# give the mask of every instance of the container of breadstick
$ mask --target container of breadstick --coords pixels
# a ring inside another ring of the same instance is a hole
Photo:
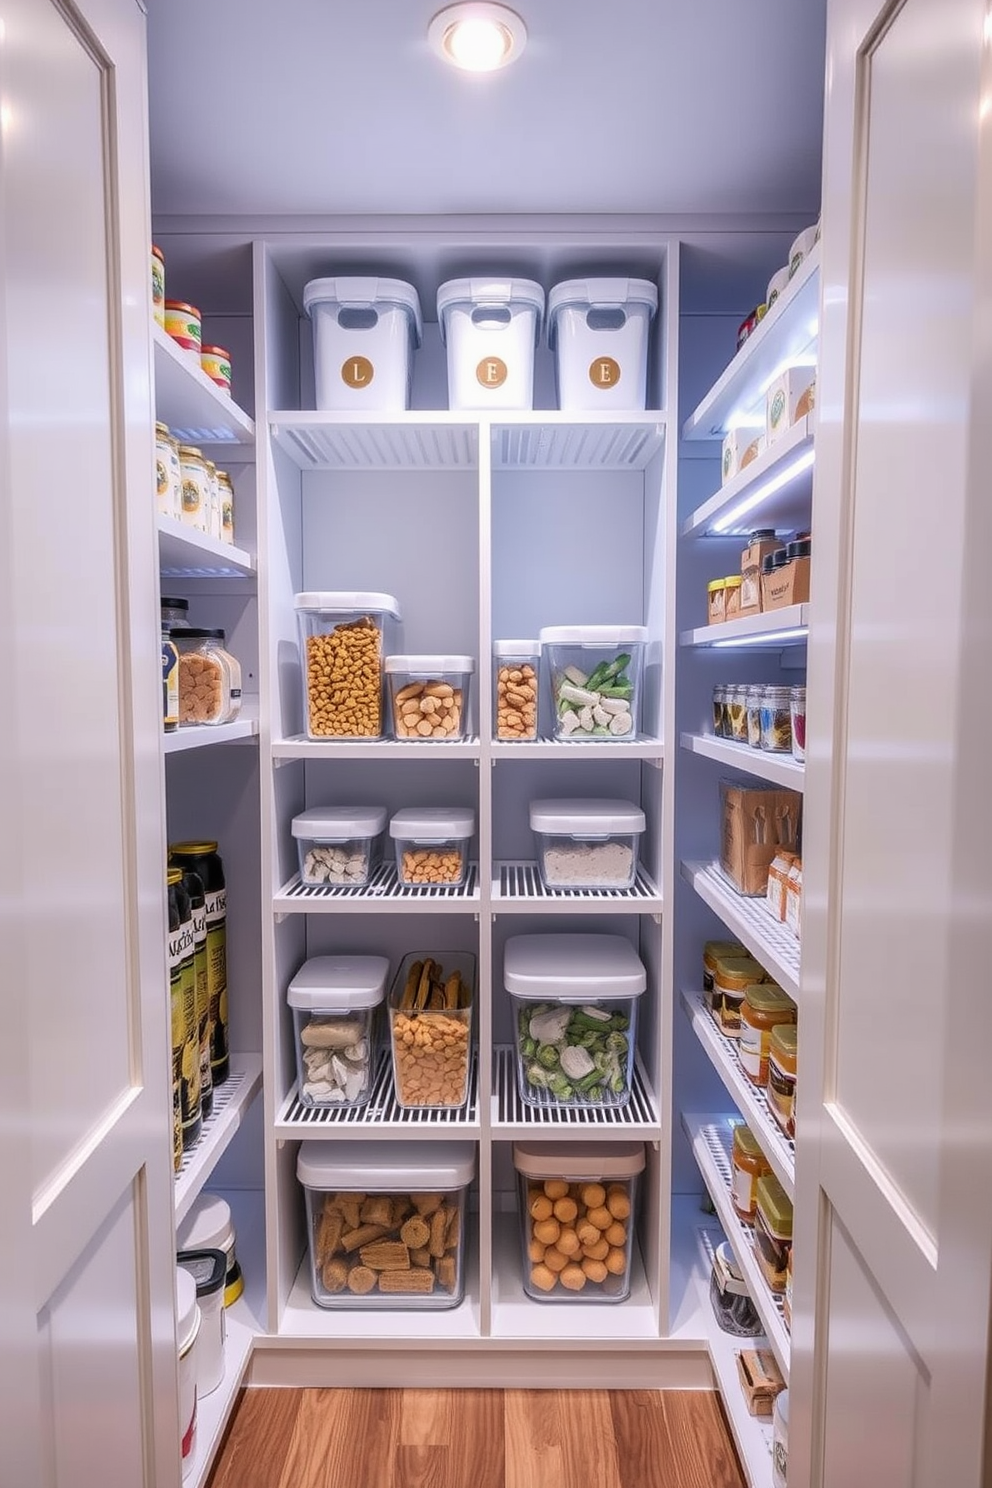
[[[332,1142],[313,1140],[300,1143],[296,1173],[305,1192],[312,1298],[322,1308],[399,1309],[446,1309],[458,1306],[464,1298],[467,1194],[475,1173],[475,1145],[469,1142],[415,1141],[399,1143],[345,1139]]]
[[[403,956],[388,998],[394,1080],[397,1103],[404,1108],[451,1108],[464,1106],[468,1102],[471,1059],[472,1014],[475,999],[476,959],[471,953],[459,952],[412,953]]]

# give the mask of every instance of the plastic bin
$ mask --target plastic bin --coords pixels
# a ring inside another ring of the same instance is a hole
[[[400,1309],[440,1310],[457,1307],[465,1295],[466,1195],[475,1173],[475,1146],[466,1142],[413,1141],[397,1143],[341,1140],[333,1142],[302,1141],[297,1158],[297,1176],[305,1191],[312,1295],[315,1304],[327,1308]]]
[[[646,403],[648,342],[650,323],[658,307],[658,286],[647,280],[618,277],[568,280],[553,287],[548,298],[548,344],[554,352],[559,407],[563,410],[644,410]]]
[[[462,655],[395,655],[386,657],[385,668],[390,692],[392,729],[395,739],[429,743],[462,740],[466,735],[470,679],[475,667],[474,658]]]
[[[305,1106],[360,1106],[368,1103],[375,1075],[376,1051],[375,1012],[384,999],[390,964],[385,957],[369,955],[328,955],[307,959],[290,983],[286,1000],[293,1013],[299,1102]]]
[[[476,959],[471,953],[457,952],[412,953],[404,955],[395,977],[388,1002],[395,1091],[398,1104],[404,1108],[447,1108],[464,1106],[468,1100],[471,1059],[471,1029],[476,983]]]
[[[383,737],[383,657],[396,649],[401,625],[398,599],[388,594],[361,591],[333,592],[303,592],[295,596],[301,649],[306,731],[308,739],[355,738],[377,739]]]
[[[367,884],[379,857],[380,837],[385,827],[387,812],[382,806],[314,807],[293,817],[291,834],[297,840],[301,881],[308,886],[345,887],[361,887]]]
[[[645,813],[630,801],[605,799],[542,799],[530,802],[530,825],[535,837],[539,872],[546,889],[624,890],[632,887],[636,878],[640,837],[646,826]]]
[[[645,1167],[644,1147],[641,1143],[514,1143],[513,1158],[518,1177],[523,1286],[526,1295],[536,1301],[621,1302],[630,1295],[638,1177]]]
[[[404,410],[410,407],[413,353],[422,341],[422,322],[419,297],[414,286],[396,279],[371,277],[320,278],[307,283],[304,289],[304,307],[313,324],[316,407],[320,410]]]
[[[469,845],[475,829],[474,812],[468,808],[446,807],[403,808],[390,819],[390,836],[395,840],[397,873],[400,883],[405,886],[425,885],[455,887],[465,884],[469,865]]]
[[[625,1106],[630,1099],[636,1030],[637,1000],[647,987],[646,969],[629,941],[619,935],[591,933],[551,933],[515,936],[506,941],[504,953],[504,984],[513,1001],[516,1032],[518,1092],[522,1101],[531,1106],[588,1105]]]
[[[545,295],[540,285],[527,279],[463,278],[442,283],[437,293],[437,311],[442,339],[447,347],[449,409],[530,409],[533,404],[534,353],[542,329]]]
[[[494,687],[493,710],[495,737],[499,742],[522,742],[535,740],[538,736],[540,659],[541,649],[539,640],[496,640],[493,644],[493,683]]]
[[[641,678],[648,630],[640,626],[551,626],[540,631],[541,651],[546,655],[555,719],[555,737],[559,740],[616,742],[636,739],[639,727]]]

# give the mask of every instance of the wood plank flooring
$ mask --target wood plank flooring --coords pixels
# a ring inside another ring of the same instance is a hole
[[[318,1390],[253,1389],[243,1392],[208,1488],[743,1488],[743,1481],[715,1393],[678,1391]]]

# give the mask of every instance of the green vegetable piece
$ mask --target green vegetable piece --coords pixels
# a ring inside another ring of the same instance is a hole
[[[614,1030],[625,1031],[630,1027],[630,1019],[625,1015],[618,1013],[613,1015],[611,1021],[611,1025]]]
[[[580,1092],[588,1092],[602,1084],[604,1076],[602,1071],[597,1068],[581,1079],[578,1083],[576,1088]]]
[[[549,1086],[549,1076],[547,1071],[535,1064],[532,1064],[528,1067],[526,1076],[528,1084],[533,1088],[542,1089],[547,1089]]]
[[[633,686],[629,683],[618,683],[602,687],[598,689],[603,697],[630,701],[633,696]]]
[[[559,1073],[552,1076],[549,1081],[548,1088],[559,1100],[569,1100],[574,1098],[575,1091],[570,1081],[563,1074]]]
[[[600,663],[589,677],[585,685],[585,690],[590,691],[601,691],[601,685],[609,680],[609,667],[607,663]]]
[[[617,1031],[609,1033],[606,1037],[605,1044],[605,1048],[618,1054],[626,1055],[628,1048],[628,1041],[626,1036],[623,1032]]]
[[[549,1071],[557,1071],[560,1067],[559,1049],[553,1044],[541,1044],[537,1050],[537,1062],[543,1068]]]
[[[626,1081],[622,1073],[614,1077],[610,1083],[610,1088],[613,1094],[619,1095],[624,1093],[626,1086]]]
[[[534,1058],[538,1050],[537,1042],[528,1035],[522,1040],[520,1052],[524,1058],[529,1059]]]

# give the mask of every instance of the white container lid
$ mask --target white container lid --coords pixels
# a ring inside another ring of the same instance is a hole
[[[624,308],[632,304],[647,305],[653,317],[658,305],[658,288],[652,281],[620,276],[567,280],[552,287],[548,299],[548,320],[549,342],[553,336],[556,315],[561,308],[576,306],[587,308]]]
[[[646,821],[644,811],[633,802],[614,799],[568,799],[541,799],[530,802],[530,826],[533,831],[570,834],[606,835],[614,833],[637,834],[645,831]]]
[[[199,1321],[196,1282],[188,1270],[181,1266],[176,1267],[177,1324],[179,1353],[183,1353],[190,1345],[195,1337]]]
[[[332,1142],[310,1140],[300,1143],[297,1165],[297,1177],[307,1187],[320,1190],[340,1189],[371,1192],[447,1192],[468,1186],[475,1174],[475,1146],[469,1142],[412,1141],[399,1143],[355,1140],[336,1140]]]
[[[545,302],[544,291],[538,283],[525,279],[472,278],[451,279],[440,285],[437,294],[437,313],[443,342],[446,337],[445,310],[461,304],[477,307],[514,308],[533,308],[536,312],[535,338],[539,337]]]
[[[588,625],[584,626],[558,626],[541,628],[540,639],[542,647],[547,644],[563,644],[613,647],[647,642],[648,628],[641,626]]]
[[[296,594],[294,603],[297,610],[337,613],[352,612],[378,612],[390,614],[397,619],[401,618],[399,602],[394,596],[384,593],[365,591],[311,591]]]
[[[384,669],[386,673],[408,673],[419,676],[432,677],[444,673],[454,673],[469,674],[474,672],[475,666],[474,658],[463,655],[393,655],[385,658]]]
[[[525,657],[536,656],[540,654],[541,644],[539,640],[497,640],[493,642],[493,657],[513,657],[520,656]]]
[[[356,838],[368,838],[376,836],[384,830],[388,811],[382,806],[349,806],[312,808],[294,817],[292,823],[292,834],[294,838],[304,838],[325,841],[345,841]]]
[[[402,809],[394,814],[390,821],[390,834],[391,838],[421,841],[443,841],[451,839],[469,839],[474,832],[475,822],[474,812],[469,808],[445,807],[421,807]]]
[[[189,1212],[177,1229],[177,1248],[183,1250],[221,1249],[228,1250],[235,1239],[229,1203],[221,1197],[210,1193],[201,1193],[194,1202]]]
[[[552,998],[565,1003],[598,1002],[625,999],[642,994],[646,988],[646,970],[630,942],[618,935],[589,933],[551,933],[514,936],[506,941],[504,953],[504,985],[511,995],[538,1000]]]
[[[313,304],[333,304],[345,307],[374,307],[380,305],[394,306],[406,311],[411,322],[416,346],[420,346],[422,338],[422,318],[419,296],[415,287],[404,281],[390,278],[349,276],[322,278],[310,281],[305,285],[303,297],[304,308],[309,316]]]
[[[513,1144],[513,1162],[518,1172],[532,1178],[630,1178],[641,1172],[645,1165],[644,1145],[636,1142],[588,1143],[570,1142],[530,1142]]]
[[[328,955],[310,958],[303,964],[289,985],[286,1001],[290,1007],[312,1010],[347,1010],[373,1008],[383,1001],[389,970],[389,961],[386,957],[371,955]]]

